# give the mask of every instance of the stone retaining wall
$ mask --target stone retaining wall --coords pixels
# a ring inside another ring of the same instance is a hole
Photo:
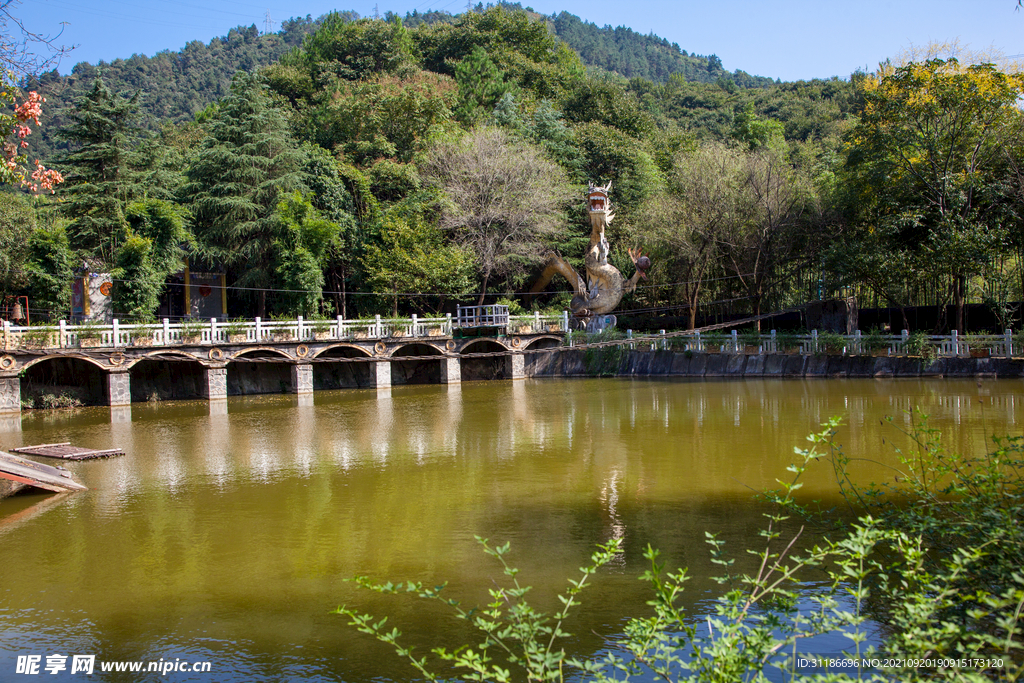
[[[528,375],[535,377],[560,377],[605,375],[626,376],[739,377],[977,377],[1021,378],[1024,374],[1024,359],[982,358],[940,358],[929,361],[914,357],[839,356],[766,354],[762,355],[675,352],[671,351],[624,351],[616,367],[602,367],[603,372],[594,372],[586,363],[585,350],[567,350],[562,352],[539,356],[528,368]]]

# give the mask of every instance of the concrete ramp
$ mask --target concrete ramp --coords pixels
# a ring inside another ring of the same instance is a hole
[[[51,466],[25,459],[9,453],[0,453],[0,479],[5,486],[0,486],[0,497],[11,494],[26,486],[33,486],[47,491],[60,492],[87,490],[85,486],[74,480],[71,474],[65,468]]]

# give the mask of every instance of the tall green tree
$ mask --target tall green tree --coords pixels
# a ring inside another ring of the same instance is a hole
[[[61,317],[70,318],[71,300],[71,287],[77,262],[62,222],[51,225],[39,227],[31,235],[28,241],[28,257],[26,263],[28,282],[28,292],[35,306],[49,310],[52,320]]]
[[[101,260],[109,263],[127,223],[124,214],[125,207],[138,191],[130,162],[131,151],[138,133],[137,121],[139,92],[129,99],[112,94],[102,79],[97,77],[89,93],[78,101],[75,109],[69,116],[70,124],[58,133],[69,145],[70,149],[60,162],[66,174],[63,195],[67,197],[66,214],[71,220],[68,232],[73,247]]]
[[[183,195],[192,210],[198,254],[213,267],[227,267],[233,284],[261,289],[256,298],[259,315],[266,315],[266,288],[275,287],[274,239],[278,236],[278,221],[274,213],[284,193],[303,188],[301,172],[303,157],[290,133],[285,115],[272,101],[262,80],[258,75],[239,72],[233,81],[231,95],[221,102],[210,125],[209,133],[188,173]]]
[[[491,111],[503,96],[510,91],[510,85],[504,80],[504,75],[489,57],[483,46],[477,45],[470,54],[455,67],[455,79],[459,87],[459,104],[456,112],[459,118],[468,123],[473,123],[486,113]]]
[[[920,252],[933,274],[949,281],[949,296],[956,308],[952,328],[964,330],[964,311],[970,278],[981,272],[999,252],[1005,240],[1008,200],[999,188],[1007,185],[1003,132],[1022,115],[1016,104],[1024,93],[1024,75],[1003,73],[990,64],[962,66],[955,60],[934,60],[907,64],[878,79],[865,79],[861,120],[851,133],[850,167],[866,201],[859,220],[865,231],[890,235],[898,248]]]
[[[28,240],[36,226],[35,215],[31,207],[24,199],[12,194],[2,193],[0,197],[0,297],[13,294],[26,284],[25,262],[28,255]]]

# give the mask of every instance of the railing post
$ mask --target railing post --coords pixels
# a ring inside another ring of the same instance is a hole
[[[212,317],[210,319],[210,344],[217,344],[216,318]]]
[[[337,329],[336,330],[336,338],[340,340],[343,336],[343,319],[341,315],[337,315],[336,318]]]
[[[7,350],[12,347],[11,343],[10,322],[7,320],[3,320],[4,344],[4,349]]]
[[[383,332],[381,320],[381,317],[378,313],[375,317],[375,337],[379,338],[383,337]]]
[[[418,337],[417,328],[417,322],[418,318],[417,314],[411,314],[411,337]]]
[[[817,354],[819,349],[818,348],[818,331],[816,330],[812,330],[811,337],[811,354]]]
[[[1004,341],[1003,341],[1005,356],[1007,359],[1012,358],[1012,329],[1005,329],[1004,332]]]
[[[67,341],[66,320],[59,320],[58,347],[61,348],[67,348]]]
[[[666,334],[666,330],[662,329],[658,331],[661,336],[661,343],[660,345],[662,350],[665,350],[667,347],[667,341],[664,335]]]
[[[854,338],[853,342],[854,352],[858,354],[863,354],[862,341],[862,335],[859,329],[854,332]]]
[[[562,317],[562,331],[567,332],[569,331],[568,311],[563,310]]]
[[[732,348],[730,349],[734,353],[739,353],[738,331],[734,329],[731,332],[731,339],[730,343]]]
[[[626,333],[627,339],[632,339],[633,337],[633,332],[631,329],[627,329],[627,335]],[[629,346],[630,350],[634,350],[636,346],[632,343],[630,343]]]
[[[163,318],[163,345],[168,345],[170,342],[170,323],[168,318]]]
[[[115,317],[112,321],[112,346],[116,348],[120,346],[119,333],[119,321]]]
[[[953,356],[954,355],[958,357],[961,355],[959,345],[958,335],[958,331],[954,329],[955,330],[951,330],[951,334],[950,336]]]
[[[303,326],[303,318],[300,314],[297,316],[296,337],[297,341],[304,341]]]
[[[258,343],[262,341],[261,317],[254,317],[255,331],[255,341]]]
[[[770,332],[769,353],[776,354],[778,353],[777,340],[777,331],[773,328]]]
[[[701,333],[698,329],[695,334],[696,346],[696,352],[704,352],[703,343],[701,337]]]
[[[447,335],[451,335],[453,331],[452,324],[452,317],[451,313],[446,313],[445,334]]]

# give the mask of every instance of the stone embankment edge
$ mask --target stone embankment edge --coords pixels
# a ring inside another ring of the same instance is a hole
[[[616,368],[604,368],[598,374],[620,376],[737,377],[861,378],[928,377],[973,378],[977,377],[1020,378],[1024,375],[1024,359],[947,357],[928,360],[916,357],[801,355],[769,354],[760,355],[626,350]],[[587,367],[584,350],[567,350],[560,353],[541,356],[527,367],[527,375],[534,377],[582,377],[596,376]]]

